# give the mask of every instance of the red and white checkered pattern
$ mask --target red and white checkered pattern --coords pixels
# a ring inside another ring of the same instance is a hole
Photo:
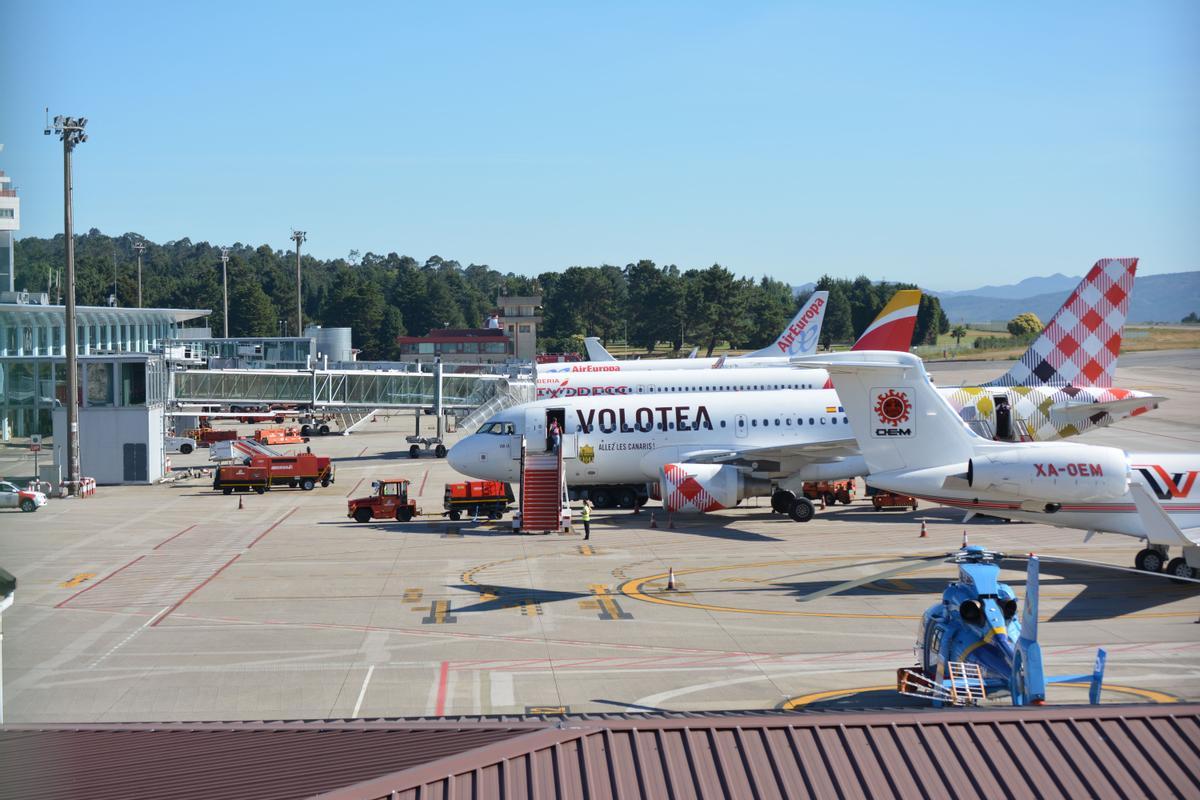
[[[1064,385],[1107,387],[1112,385],[1135,276],[1138,258],[1123,258],[1098,261],[1019,361],[1008,373],[987,385],[1004,386]]]
[[[669,512],[692,513],[703,513],[726,508],[701,481],[711,477],[720,470],[720,466],[700,465],[692,465],[693,469],[690,471],[680,464],[665,464],[662,469],[663,481],[662,492],[664,505]]]

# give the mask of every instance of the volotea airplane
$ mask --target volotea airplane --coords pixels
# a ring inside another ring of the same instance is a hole
[[[474,433],[455,444],[448,455],[450,465],[463,474],[503,481],[517,481],[522,435],[532,442],[544,438],[550,420],[556,419],[563,432],[566,481],[576,495],[582,486],[597,507],[633,507],[651,496],[662,498],[670,511],[707,511],[735,505],[745,497],[771,495],[774,510],[805,522],[815,514],[815,506],[799,491],[801,482],[831,475],[851,478],[863,469],[833,390],[816,388],[829,382],[824,370],[731,369],[646,373],[641,376],[673,375],[676,382],[636,383],[610,395],[562,396],[499,412]],[[898,291],[861,338],[907,350],[912,338],[920,291]],[[780,440],[797,446],[790,451],[779,449]],[[797,392],[761,391],[812,388]]]

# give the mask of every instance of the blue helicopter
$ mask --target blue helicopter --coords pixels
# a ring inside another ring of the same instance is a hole
[[[1039,705],[1045,702],[1047,684],[1088,682],[1090,703],[1099,704],[1107,653],[1100,648],[1091,674],[1045,676],[1038,636],[1039,557],[1009,556],[966,543],[964,535],[964,546],[957,552],[903,559],[906,563],[880,573],[830,586],[797,599],[804,602],[855,588],[912,569],[913,563],[942,560],[959,565],[959,577],[944,590],[941,601],[924,611],[915,648],[919,664],[897,670],[897,691],[933,701],[937,705],[974,705],[987,698],[989,693],[1008,692],[1014,705]],[[1011,587],[999,581],[1000,561],[1027,558],[1026,598],[1019,619],[1017,596]]]
[[[1039,705],[1045,703],[1047,684],[1088,682],[1090,703],[1099,703],[1107,652],[1099,648],[1091,674],[1045,676],[1038,636],[1039,557],[1028,556],[1025,602],[1019,619],[1015,592],[1006,584],[999,581],[999,561],[1009,557],[969,544],[949,558],[959,566],[959,578],[944,590],[942,600],[923,613],[917,646],[920,664],[897,671],[899,692],[927,697],[936,703],[973,704],[985,699],[988,692],[1007,691],[1014,705]]]

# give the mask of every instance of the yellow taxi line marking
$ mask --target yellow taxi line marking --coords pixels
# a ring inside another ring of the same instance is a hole
[[[60,588],[73,588],[90,579],[95,577],[96,573],[78,573],[68,580],[59,584]]]
[[[600,608],[599,618],[604,619],[632,619],[632,615],[622,610],[610,593],[610,587],[604,584],[590,584],[589,587],[595,596]]]

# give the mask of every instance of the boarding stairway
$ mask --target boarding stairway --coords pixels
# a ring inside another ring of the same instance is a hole
[[[529,532],[551,532],[569,530],[571,521],[570,509],[566,501],[566,486],[561,447],[557,453],[529,452],[522,436],[520,472],[520,500],[519,515],[514,518],[514,530]]]

